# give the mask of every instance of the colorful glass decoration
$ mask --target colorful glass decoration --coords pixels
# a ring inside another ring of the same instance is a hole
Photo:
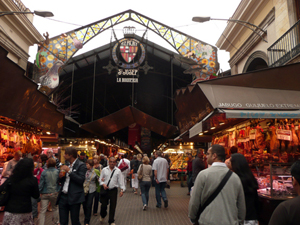
[[[193,80],[201,79],[200,80],[208,79],[216,74],[219,68],[219,65],[217,61],[217,48],[172,28],[132,10],[128,10],[123,12],[101,20],[53,38],[49,39],[49,43],[45,42],[41,43],[36,58],[36,64],[38,68],[37,72],[39,77],[44,76],[52,67],[55,63],[59,60],[65,65],[71,57],[89,41],[95,36],[112,27],[126,21],[133,21],[153,31],[170,44],[181,56],[190,58],[199,64],[205,64],[205,68],[194,74]]]

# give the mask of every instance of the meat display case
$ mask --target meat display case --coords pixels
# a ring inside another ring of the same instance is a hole
[[[258,182],[259,186],[258,193],[259,197],[275,200],[286,200],[292,198],[296,196],[296,194],[293,189],[292,181],[292,177],[290,171],[292,163],[261,163],[259,164],[250,164],[252,171]]]
[[[284,201],[296,197],[296,194],[293,189],[292,181],[292,177],[290,171],[292,163],[255,163],[253,164],[249,164],[250,167],[259,184],[258,194],[259,198],[259,222],[263,225],[267,225],[274,211],[279,204]]]

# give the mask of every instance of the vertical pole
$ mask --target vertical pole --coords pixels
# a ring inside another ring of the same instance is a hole
[[[93,82],[93,90],[92,105],[92,116],[91,121],[93,121],[94,113],[94,102],[95,88],[95,79],[96,65],[97,60],[96,56],[98,55],[95,55],[94,66]]]
[[[174,114],[173,110],[174,112],[173,107],[173,58],[171,58],[171,123],[173,126],[173,112]]]
[[[70,117],[71,115],[71,110],[72,104],[73,90],[74,76],[74,67],[75,63],[73,63],[72,73],[72,77],[71,90],[70,105]]]
[[[132,107],[134,107],[134,81],[132,84]]]

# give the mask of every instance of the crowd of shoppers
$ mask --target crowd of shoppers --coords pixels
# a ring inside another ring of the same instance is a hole
[[[125,153],[117,164],[116,157],[109,157],[108,164],[104,155],[96,155],[91,159],[87,159],[86,154],[78,156],[76,148],[70,147],[65,150],[65,166],[61,164],[52,151],[32,158],[21,158],[20,152],[16,152],[11,160],[7,163],[4,171],[3,184],[0,189],[7,184],[11,185],[9,201],[6,206],[2,224],[34,224],[34,220],[40,225],[45,224],[45,214],[50,203],[52,210],[52,220],[54,224],[68,225],[70,216],[72,224],[79,224],[79,212],[82,204],[84,213],[84,225],[90,224],[91,215],[98,216],[99,200],[101,204],[99,221],[104,221],[108,213],[108,221],[109,225],[115,225],[115,216],[118,195],[122,197],[126,189],[127,180],[131,174],[131,187],[136,195],[140,187],[141,194],[142,210],[147,210],[149,203],[149,192],[153,181],[155,188],[156,208],[162,208],[162,200],[166,209],[170,205],[165,189],[170,177],[170,159],[160,151],[156,151],[151,159],[144,155],[139,154],[132,157],[130,162]],[[188,154],[187,180],[190,197],[189,208],[189,218],[193,224],[229,224],[258,225],[260,206],[257,190],[258,184],[245,157],[232,149],[231,155],[226,157],[224,148],[220,145],[214,145],[206,151],[207,170],[203,158],[203,150],[199,149],[195,158]],[[270,221],[269,225],[286,224],[299,224],[300,219],[299,202],[299,197],[283,202],[275,210]],[[300,161],[296,161],[291,168],[294,189],[300,196]],[[122,162],[126,163],[128,168],[122,172],[119,168]],[[40,212],[38,213],[38,202],[40,202]],[[214,216],[217,210],[218,216]],[[105,193],[100,195],[100,191]]]

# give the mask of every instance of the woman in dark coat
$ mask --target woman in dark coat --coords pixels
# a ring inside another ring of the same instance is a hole
[[[19,161],[16,165],[11,176],[11,177],[7,180],[11,182],[10,195],[8,203],[5,207],[4,218],[2,224],[5,225],[34,225],[32,214],[31,197],[36,199],[40,196],[39,191],[37,178],[33,176],[33,172],[34,166],[33,160],[29,158],[26,158]]]
[[[257,194],[258,185],[257,181],[252,172],[245,157],[241,154],[239,153],[235,153],[231,155],[230,161],[228,167],[233,171],[240,177],[242,185],[243,185],[244,192],[246,205],[246,216],[245,220],[243,224],[246,225],[258,225],[258,219],[259,205],[258,192]]]

